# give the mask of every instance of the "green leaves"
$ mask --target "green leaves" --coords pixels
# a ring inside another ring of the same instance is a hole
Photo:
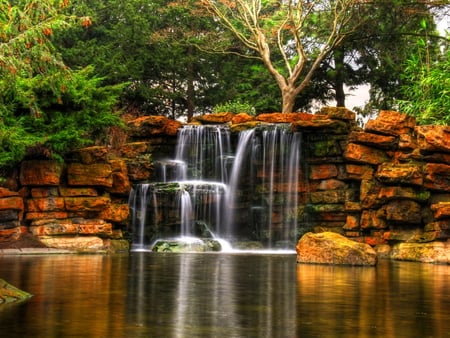
[[[432,61],[428,60],[422,60],[420,53],[412,55],[406,64],[405,72],[403,75],[404,84],[401,89],[404,99],[396,101],[401,111],[416,117],[419,124],[431,124],[450,125],[450,48],[447,51],[441,54],[440,57]],[[421,49],[419,44],[419,51]]]

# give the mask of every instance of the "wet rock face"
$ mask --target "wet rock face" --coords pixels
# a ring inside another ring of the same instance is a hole
[[[298,243],[296,248],[297,254],[297,263],[308,263],[342,265],[351,265],[374,266],[377,262],[377,254],[373,248],[368,244],[352,241],[345,237],[336,233],[330,232],[316,233],[308,233],[302,236]]]

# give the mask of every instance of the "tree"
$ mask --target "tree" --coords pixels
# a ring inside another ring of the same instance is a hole
[[[12,167],[26,156],[52,158],[61,157],[70,150],[93,141],[93,135],[97,136],[109,126],[120,124],[120,120],[112,110],[117,100],[120,87],[103,86],[100,78],[92,76],[92,68],[87,68],[73,71],[66,66],[51,40],[57,31],[66,29],[77,22],[83,27],[90,26],[90,18],[64,15],[62,11],[69,5],[69,1],[35,0],[17,1],[15,5],[7,1],[0,0],[0,167]]]
[[[281,92],[282,98],[282,113],[292,112],[294,107],[295,99],[307,86],[323,60],[331,51],[342,43],[349,31],[350,23],[360,1],[353,0],[321,1],[298,1],[288,0],[284,1],[268,0],[203,0],[202,4],[250,50],[257,54],[244,56],[257,58],[261,60],[275,80]],[[278,54],[282,61],[281,66],[274,57]]]
[[[443,47],[442,52],[436,57],[432,57],[429,52],[427,43],[423,38],[418,41],[417,51],[411,54],[410,58],[406,63],[406,68],[402,78],[404,82],[401,88],[403,99],[397,101],[400,111],[416,117],[419,124],[433,124],[450,125],[450,50],[448,45],[449,39],[447,39],[447,45]]]

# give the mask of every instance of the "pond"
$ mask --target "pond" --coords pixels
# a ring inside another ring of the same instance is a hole
[[[245,253],[177,254],[134,252],[129,255],[117,256],[90,255],[0,256],[0,278],[34,295],[29,301],[0,309],[0,326],[3,337],[6,332],[8,338],[21,337],[200,337],[438,337],[450,337],[450,266],[400,262],[381,261],[376,268],[362,267],[346,267],[297,264],[295,254],[251,254]]]

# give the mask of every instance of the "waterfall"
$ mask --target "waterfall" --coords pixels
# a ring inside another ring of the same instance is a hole
[[[130,196],[130,203],[134,241],[137,247],[141,247],[158,238],[181,236],[185,236],[227,239],[236,242],[241,241],[257,241],[267,248],[294,248],[298,219],[298,188],[301,169],[301,134],[291,132],[286,125],[273,125],[265,124],[254,129],[240,132],[234,152],[233,150],[230,129],[226,126],[200,126],[188,125],[179,130],[174,159],[158,161],[161,182],[157,182],[135,185]]]

